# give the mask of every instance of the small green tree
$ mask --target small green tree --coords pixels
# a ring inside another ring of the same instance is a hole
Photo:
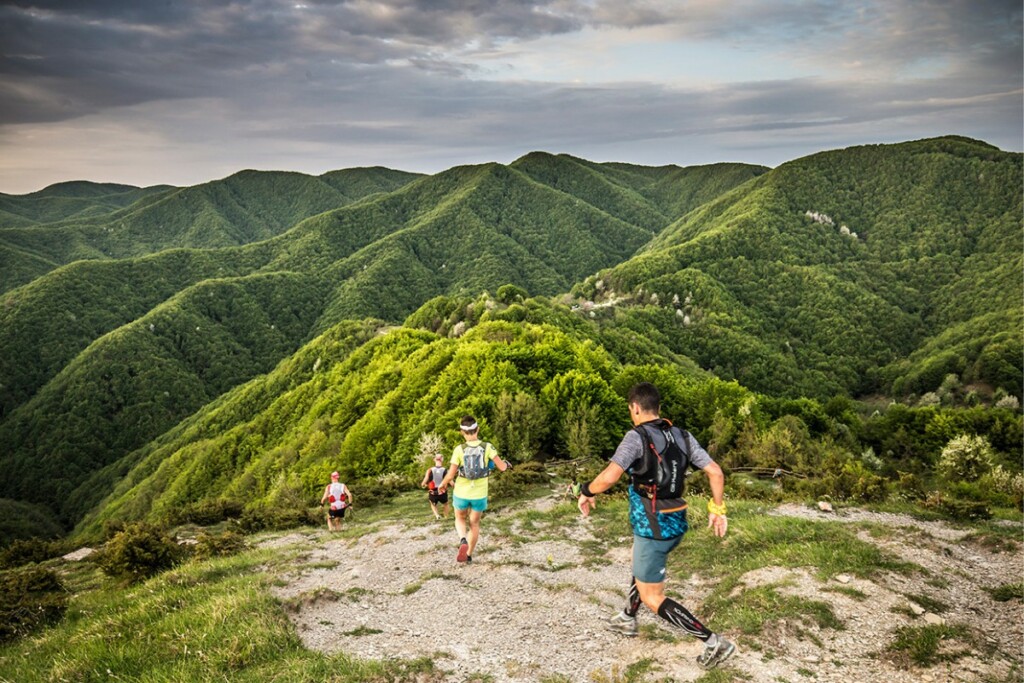
[[[505,304],[511,304],[524,301],[528,296],[527,291],[520,287],[511,284],[507,284],[497,288],[496,296],[499,301]]]
[[[592,454],[594,443],[594,430],[598,417],[598,410],[596,406],[590,405],[575,404],[570,410],[566,416],[564,424],[564,431],[566,444],[570,458],[575,459],[586,457]]]
[[[949,441],[942,451],[937,467],[938,473],[944,478],[951,481],[975,481],[990,470],[993,464],[993,451],[988,439],[982,436],[966,435],[960,435]]]
[[[530,394],[518,391],[515,395],[504,391],[499,397],[495,408],[494,423],[497,445],[501,452],[516,461],[526,461],[535,455],[546,432],[547,417],[546,412],[537,399]]]

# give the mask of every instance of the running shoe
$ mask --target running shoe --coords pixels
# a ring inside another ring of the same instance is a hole
[[[735,653],[736,649],[735,645],[721,636],[718,636],[716,645],[712,647],[705,647],[704,651],[696,658],[697,663],[704,669],[712,669],[723,663],[727,660]]]
[[[465,562],[468,557],[468,545],[467,540],[463,538],[460,543],[456,559],[460,563]]]
[[[638,631],[637,624],[637,620],[635,616],[630,616],[624,611],[620,611],[606,621],[609,630],[631,637],[637,635]]]

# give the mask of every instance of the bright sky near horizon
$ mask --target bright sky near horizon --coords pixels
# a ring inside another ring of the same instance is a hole
[[[225,176],[245,168],[289,170],[311,173],[372,164],[430,173],[461,164],[511,160],[534,150],[650,165],[737,161],[773,165],[824,149],[955,134],[977,138],[1011,151],[1024,151],[1024,54],[1020,0],[877,0],[814,2],[791,0],[346,0],[156,0],[5,0],[0,6],[0,193],[26,193],[63,180],[190,185]]]

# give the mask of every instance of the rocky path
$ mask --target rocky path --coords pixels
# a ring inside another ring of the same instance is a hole
[[[272,541],[300,549],[300,561],[276,591],[292,609],[299,635],[310,649],[375,659],[432,656],[445,682],[488,680],[495,683],[619,681],[626,667],[647,658],[657,663],[643,680],[694,681],[706,673],[693,662],[702,645],[665,628],[657,617],[641,610],[641,637],[628,639],[603,630],[603,619],[621,607],[629,578],[629,541],[597,558],[587,556],[580,544],[592,538],[587,519],[565,528],[564,540],[520,541],[487,533],[487,522],[471,567],[454,564],[455,536],[450,520],[411,528],[401,525],[380,526],[357,540],[333,540],[324,534],[295,534]],[[782,592],[829,603],[847,628],[840,630],[810,628],[812,637],[796,637],[784,620],[773,621],[726,666],[741,680],[772,682],[821,681],[873,683],[908,683],[912,681],[1008,681],[1014,663],[1019,667],[1024,638],[1021,601],[995,602],[983,588],[1022,580],[1021,550],[996,552],[964,541],[968,533],[937,522],[923,523],[904,516],[855,511],[841,516],[795,506],[782,506],[773,513],[830,521],[882,525],[897,532],[879,535],[860,530],[857,535],[929,570],[929,575],[888,575],[878,582],[842,576],[830,582],[845,589],[832,592],[807,569],[764,567],[743,576],[745,589],[772,583]],[[881,655],[895,628],[927,620],[969,625],[988,640],[975,654],[927,670],[898,668]],[[939,616],[908,600],[907,595],[931,595],[949,608]],[[697,610],[711,587],[697,580],[686,587],[687,603]]]

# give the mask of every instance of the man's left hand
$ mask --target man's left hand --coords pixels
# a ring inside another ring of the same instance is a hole
[[[578,498],[578,507],[584,517],[588,516],[591,510],[596,509],[596,499],[582,494]]]

